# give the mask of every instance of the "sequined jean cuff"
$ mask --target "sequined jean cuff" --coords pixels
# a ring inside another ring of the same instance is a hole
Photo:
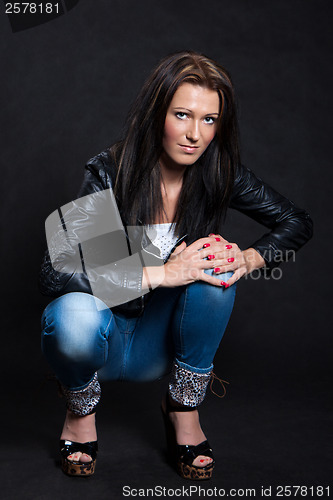
[[[89,384],[84,389],[78,390],[70,390],[65,387],[61,384],[61,391],[66,401],[66,405],[68,410],[69,410],[74,414],[80,416],[85,416],[95,412],[95,408],[100,400],[101,394],[101,388],[97,376],[97,371]]]
[[[212,369],[207,373],[198,373],[191,371],[180,365],[175,361],[172,371],[171,378],[169,384],[169,393],[172,399],[184,406],[196,407],[201,404],[205,397],[207,387],[211,377]]]

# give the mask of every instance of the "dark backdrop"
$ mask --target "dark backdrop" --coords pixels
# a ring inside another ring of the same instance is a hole
[[[314,239],[296,255],[296,261],[282,266],[282,279],[243,280],[238,287],[238,300],[216,360],[216,373],[231,382],[227,397],[221,401],[208,396],[203,414],[211,441],[218,447],[219,468],[210,486],[242,488],[276,484],[330,484],[329,445],[332,373],[331,342],[331,222],[328,218],[331,202],[330,132],[332,73],[330,36],[333,4],[327,0],[233,1],[213,0],[209,2],[187,1],[81,0],[70,12],[48,23],[13,33],[4,12],[1,16],[1,104],[2,300],[2,374],[5,411],[3,445],[7,444],[3,469],[6,498],[60,498],[73,494],[120,498],[123,484],[178,486],[184,483],[164,465],[157,408],[162,391],[161,384],[105,384],[105,406],[98,415],[103,439],[104,458],[100,458],[100,475],[83,485],[62,476],[57,468],[56,448],[63,410],[52,384],[42,385],[48,368],[39,351],[40,314],[48,301],[39,294],[37,284],[39,265],[45,247],[44,220],[53,211],[76,196],[86,161],[119,138],[127,110],[148,73],[163,55],[186,47],[205,53],[230,69],[238,95],[243,163],[312,215],[315,225]],[[229,213],[223,236],[245,248],[266,230],[238,213]],[[117,431],[116,458],[113,427]],[[25,469],[20,467],[22,454],[25,458]]]

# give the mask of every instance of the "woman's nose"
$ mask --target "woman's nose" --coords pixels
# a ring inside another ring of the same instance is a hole
[[[192,121],[189,125],[186,135],[187,139],[188,139],[192,141],[198,141],[200,137],[200,133],[199,122],[197,121]]]

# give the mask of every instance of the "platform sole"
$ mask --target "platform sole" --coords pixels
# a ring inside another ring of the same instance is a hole
[[[93,475],[95,471],[96,460],[87,463],[73,462],[70,461],[66,459],[62,459],[62,469],[65,474],[70,476],[81,477],[88,477]]]
[[[179,475],[185,479],[196,480],[207,480],[211,479],[213,474],[214,464],[210,466],[202,467],[204,468],[187,465],[179,461],[177,464],[177,471]]]

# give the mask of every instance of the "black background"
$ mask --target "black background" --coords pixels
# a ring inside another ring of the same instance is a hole
[[[273,486],[272,498],[277,485],[331,485],[332,409],[331,244],[331,213],[332,194],[331,153],[332,79],[331,46],[332,5],[331,1],[215,1],[81,0],[70,12],[42,25],[14,33],[3,10],[0,17],[1,57],[1,195],[2,363],[3,404],[1,486],[4,498],[47,499],[77,495],[83,498],[122,498],[122,487],[190,487],[165,464],[163,435],[158,407],[166,382],[140,385],[108,383],[104,387],[104,404],[99,414],[100,455],[95,476],[84,483],[64,476],[59,469],[57,443],[64,409],[51,382],[43,382],[48,368],[40,352],[40,315],[48,301],[39,294],[36,281],[45,245],[44,220],[54,209],[75,198],[86,161],[119,138],[128,108],[149,72],[161,57],[173,51],[189,48],[203,52],[230,69],[238,96],[243,162],[274,187],[310,213],[315,223],[315,237],[296,256],[296,261],[282,266],[282,279],[243,280],[238,286],[238,296],[231,320],[215,362],[215,372],[230,382],[225,400],[209,395],[201,412],[203,426],[216,451],[218,463],[214,479],[203,488],[255,488],[260,498],[260,486]],[[230,213],[223,236],[245,248],[266,230],[238,213]]]

